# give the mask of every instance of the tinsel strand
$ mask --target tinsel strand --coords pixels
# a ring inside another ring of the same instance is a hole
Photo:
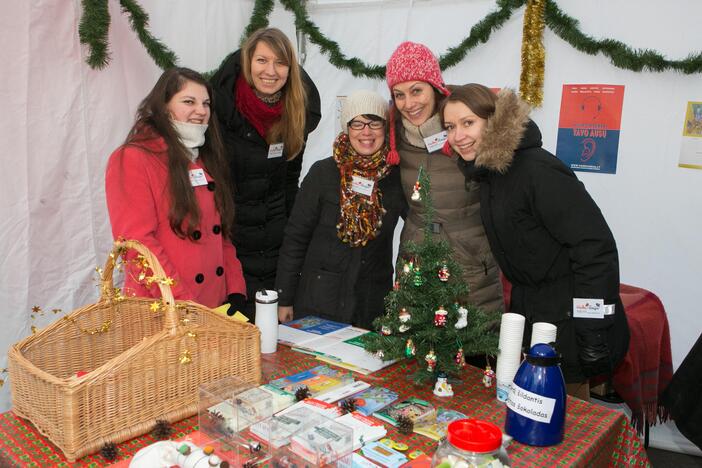
[[[545,51],[543,43],[544,15],[546,0],[529,0],[525,11],[524,18],[521,57],[520,93],[522,99],[536,108],[543,103],[543,95],[545,60]]]

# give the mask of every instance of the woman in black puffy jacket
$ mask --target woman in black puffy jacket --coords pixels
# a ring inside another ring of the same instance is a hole
[[[304,149],[308,134],[316,128],[321,117],[319,93],[311,79],[298,64],[294,50],[288,38],[277,28],[255,30],[240,49],[227,58],[210,80],[216,96],[215,114],[219,121],[232,179],[236,209],[232,239],[243,267],[248,299],[244,313],[253,320],[255,291],[274,288],[279,249],[282,243],[284,230],[297,193]]]
[[[556,348],[563,354],[562,368],[569,394],[585,399],[589,398],[589,378],[601,374],[611,374],[628,349],[629,331],[619,292],[618,252],[614,238],[599,208],[572,171],[553,155],[541,147],[541,133],[529,116],[530,107],[507,88],[496,95],[483,85],[470,84],[451,88],[452,93],[442,105],[441,114],[451,148],[460,156],[459,165],[468,179],[480,182],[481,218],[493,253],[503,273],[513,286],[511,293],[511,311],[526,316],[524,343],[530,343],[531,325],[536,322],[548,322],[557,326]]]

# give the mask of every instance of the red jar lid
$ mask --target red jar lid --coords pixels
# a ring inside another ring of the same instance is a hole
[[[502,442],[502,434],[500,429],[494,424],[476,419],[462,419],[451,422],[448,426],[447,431],[447,440],[454,446],[464,451],[479,452],[490,452],[498,449]]]

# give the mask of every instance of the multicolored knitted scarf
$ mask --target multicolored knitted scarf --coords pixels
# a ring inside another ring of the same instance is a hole
[[[384,177],[389,172],[390,168],[386,163],[388,148],[386,144],[378,151],[372,155],[366,156],[359,155],[350,144],[348,135],[342,132],[338,136],[333,145],[333,157],[336,162],[341,176],[340,191],[340,217],[337,227],[339,239],[353,247],[364,246],[370,240],[375,238],[382,225],[382,218],[386,211],[382,205],[382,195],[378,187],[378,181]],[[353,190],[352,186],[353,176],[357,176],[373,181],[373,188],[370,196],[359,193]]]

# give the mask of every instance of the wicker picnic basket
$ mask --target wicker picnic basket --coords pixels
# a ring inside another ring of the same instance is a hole
[[[121,296],[112,283],[115,259],[128,249],[133,249],[142,255],[156,278],[166,278],[157,260],[146,247],[134,241],[118,241],[104,268],[101,280],[101,296],[97,303],[77,309],[44,329],[15,344],[9,349],[8,358],[14,413],[32,422],[40,432],[61,449],[70,462],[97,451],[107,442],[120,442],[150,431],[158,419],[176,421],[197,413],[197,386],[227,376],[237,376],[245,381],[259,384],[261,379],[260,332],[254,325],[232,320],[201,305],[188,301],[175,301],[167,280],[159,283],[164,305],[157,312],[154,299]]]

